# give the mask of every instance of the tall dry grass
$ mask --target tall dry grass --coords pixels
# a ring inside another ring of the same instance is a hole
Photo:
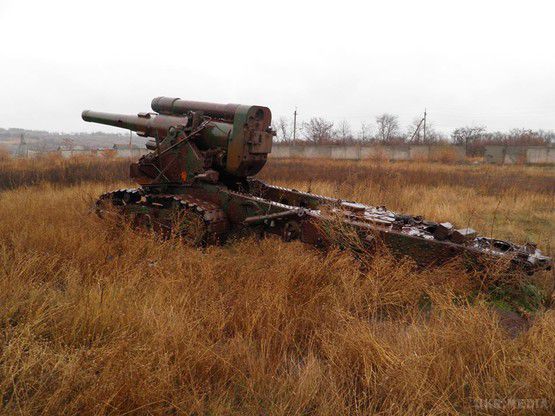
[[[1,409],[4,414],[362,414],[512,414],[549,414],[555,410],[555,311],[540,307],[531,329],[513,338],[502,328],[485,295],[475,292],[473,276],[453,265],[439,269],[415,270],[410,263],[390,258],[387,254],[372,259],[363,272],[348,252],[321,253],[296,243],[286,244],[274,239],[265,240],[245,239],[226,246],[195,250],[174,241],[160,241],[154,236],[142,235],[112,222],[99,220],[89,211],[93,199],[112,185],[88,182],[70,186],[46,184],[0,192],[0,377]],[[372,198],[371,193],[330,186],[330,190]],[[504,400],[529,399],[522,410]],[[312,186],[326,191],[327,181],[312,181]],[[294,178],[290,184],[307,184]]]
[[[123,159],[77,158],[66,159],[55,156],[47,156],[33,159],[0,159],[0,191],[6,189],[13,189],[24,186],[37,185],[43,183],[55,184],[65,186],[90,181],[109,183],[124,180],[128,177],[129,169],[129,160]]]

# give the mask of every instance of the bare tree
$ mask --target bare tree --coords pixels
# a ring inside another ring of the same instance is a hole
[[[555,131],[550,131],[540,130],[536,133],[542,138],[546,145],[555,145]]]
[[[364,122],[361,123],[361,128],[357,135],[358,139],[363,142],[368,142],[372,140],[372,127]]]
[[[452,139],[455,144],[462,145],[462,144],[467,145],[479,139],[483,136],[486,131],[486,126],[467,127],[469,126],[458,128],[453,131],[451,135]]]
[[[292,132],[291,125],[290,121],[286,118],[284,117],[280,117],[277,121],[274,127],[277,134],[277,139],[281,141],[288,142],[292,139]]]
[[[377,139],[383,142],[390,142],[399,136],[399,127],[398,116],[386,113],[376,117],[377,131]]]
[[[347,121],[343,120],[344,121],[340,122],[338,127],[336,131],[335,130],[335,135],[339,141],[343,144],[353,140],[353,136],[350,125]]]
[[[509,131],[506,141],[510,144],[521,145],[549,145],[551,140],[542,135],[542,131],[534,131],[529,129],[517,128]]]
[[[432,144],[440,142],[448,142],[448,138],[442,133],[436,130],[433,123],[428,121],[427,120],[426,129],[426,135],[424,139],[424,136],[422,137],[424,144]]]
[[[456,128],[451,135],[453,142],[456,144],[465,146],[465,152],[470,156],[476,156],[483,153],[485,147],[482,139],[486,133],[486,126],[467,127]]]
[[[331,141],[333,134],[333,123],[319,117],[312,117],[309,121],[302,124],[301,129],[306,139],[311,142],[319,144],[325,143]]]

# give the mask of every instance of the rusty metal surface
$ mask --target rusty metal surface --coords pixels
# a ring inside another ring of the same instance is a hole
[[[350,201],[346,201],[266,184],[257,180],[253,187],[259,195],[265,195],[281,201],[294,201],[294,205],[301,207],[303,220],[322,221],[338,220],[355,228],[364,235],[378,232],[380,237],[386,241],[391,241],[390,248],[397,252],[405,250],[420,263],[427,264],[442,259],[429,257],[431,251],[446,260],[462,253],[495,259],[508,258],[516,264],[521,264],[528,270],[552,267],[552,260],[546,256],[533,244],[520,245],[507,241],[480,236],[472,228],[455,229],[452,224],[429,221],[419,216],[401,214],[388,210],[383,206],[370,206]]]

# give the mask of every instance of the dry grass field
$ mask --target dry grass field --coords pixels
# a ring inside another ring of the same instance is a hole
[[[553,274],[549,272],[496,291],[480,290],[476,277],[454,265],[417,271],[410,262],[392,258],[386,253],[371,259],[363,270],[348,252],[323,253],[301,244],[249,238],[202,250],[144,235],[97,218],[90,209],[97,194],[124,185],[128,161],[0,161],[0,412],[4,414],[194,414],[198,415],[241,414],[271,415],[542,414],[555,413],[555,311],[553,307]],[[478,229],[483,233],[520,241],[535,240],[546,253],[555,254],[555,173],[552,168],[471,166],[408,163],[271,160],[261,177],[269,182],[378,205]],[[497,310],[507,308],[530,323],[530,329],[512,335],[500,322]]]

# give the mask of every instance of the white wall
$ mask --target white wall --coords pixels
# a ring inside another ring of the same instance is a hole
[[[489,163],[506,164],[528,163],[529,164],[555,164],[555,147],[551,146],[515,146],[491,145],[486,147],[484,158],[484,161]]]
[[[349,145],[298,145],[274,144],[269,157],[276,158],[288,158],[292,157],[307,158],[320,158],[335,159],[358,160],[368,159],[397,160],[434,160],[441,159],[443,154],[448,153],[451,161],[463,161],[466,155],[464,146],[420,145],[407,145],[389,146],[377,145],[371,146]]]

